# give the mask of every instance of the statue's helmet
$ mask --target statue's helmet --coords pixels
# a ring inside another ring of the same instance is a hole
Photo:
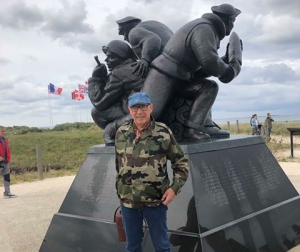
[[[116,21],[116,22],[119,26],[120,27],[126,26],[127,25],[131,23],[135,23],[137,24],[141,22],[141,19],[131,16],[127,16],[127,17],[121,19]]]
[[[108,51],[115,54],[119,57],[123,59],[130,59],[128,58],[136,59],[136,57],[132,49],[126,42],[119,40],[111,40],[113,41],[109,42],[107,46],[103,46],[102,49],[102,51],[106,54]]]
[[[217,15],[230,18],[231,17],[235,17],[237,16],[242,12],[238,9],[233,7],[232,5],[228,4],[222,4],[218,6],[215,6],[211,7],[212,12]]]

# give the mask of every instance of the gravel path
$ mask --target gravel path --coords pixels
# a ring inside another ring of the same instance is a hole
[[[38,252],[49,225],[54,214],[57,213],[73,181],[75,176],[68,176],[64,177],[54,178],[28,183],[24,183],[13,185],[11,186],[12,192],[18,195],[18,198],[8,199],[0,198],[0,252]],[[300,163],[279,163],[284,170],[299,193],[300,191]],[[293,252],[300,252],[300,248],[293,248]]]
[[[53,178],[35,182],[12,185],[10,189],[19,197],[15,198],[7,199],[0,198],[0,252],[37,252],[39,249],[54,214],[57,213],[75,176],[67,176],[65,177]]]

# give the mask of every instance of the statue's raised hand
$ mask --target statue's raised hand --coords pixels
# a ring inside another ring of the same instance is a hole
[[[97,77],[103,79],[107,77],[107,69],[105,65],[106,64],[99,64],[101,65],[97,65],[94,69],[92,73],[92,77]]]
[[[149,64],[146,60],[142,58],[142,59],[137,62],[132,64],[132,66],[135,66],[135,68],[132,73],[143,78],[145,78],[147,76],[149,69]]]

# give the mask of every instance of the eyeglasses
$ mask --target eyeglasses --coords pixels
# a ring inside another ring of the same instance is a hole
[[[140,109],[142,110],[140,111],[146,111],[149,105],[139,105],[137,106],[132,106],[130,109],[135,112],[139,111],[137,110]]]

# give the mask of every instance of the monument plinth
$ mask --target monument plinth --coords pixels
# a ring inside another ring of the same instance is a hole
[[[173,252],[183,252],[202,251],[206,252],[221,251],[252,251],[269,252],[286,251],[294,246],[293,242],[300,228],[300,197],[276,160],[269,150],[260,136],[233,136],[229,139],[219,140],[207,143],[184,144],[180,145],[189,159],[190,173],[189,179],[181,192],[169,206],[168,217],[169,236]],[[123,243],[118,242],[117,231],[114,221],[114,214],[119,205],[115,187],[115,160],[114,147],[106,147],[101,144],[90,148],[85,159],[58,212],[54,215],[39,252],[93,252],[99,251],[106,252],[125,251]],[[150,237],[146,227],[143,251],[148,252],[153,251]],[[169,176],[172,177],[171,170]]]

